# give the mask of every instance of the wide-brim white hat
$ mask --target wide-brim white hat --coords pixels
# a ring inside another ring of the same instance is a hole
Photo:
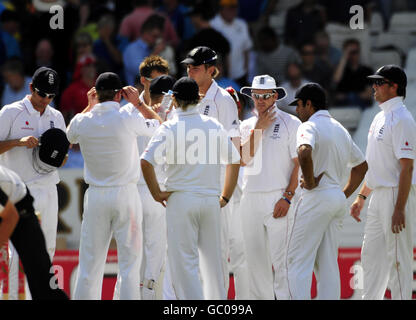
[[[277,100],[283,99],[287,94],[286,90],[282,87],[278,87],[277,88],[276,83],[274,78],[268,75],[260,75],[253,78],[252,85],[251,87],[246,86],[240,89],[240,93],[244,94],[250,97],[251,97],[251,91],[255,89],[260,90],[274,90],[277,92],[278,96]]]

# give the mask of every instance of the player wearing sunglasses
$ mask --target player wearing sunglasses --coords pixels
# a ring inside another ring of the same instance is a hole
[[[287,235],[295,201],[294,197],[298,182],[298,170],[299,166],[296,151],[296,135],[297,129],[301,122],[295,117],[277,108],[276,101],[286,97],[286,90],[276,86],[275,79],[268,75],[261,75],[254,77],[251,87],[243,87],[240,92],[252,98],[254,102],[254,116],[242,122],[240,126],[242,147],[242,159],[245,163],[240,211],[250,282],[250,299],[289,299],[285,268],[285,258]],[[272,266],[275,272],[273,276]]]
[[[33,150],[38,144],[38,138],[47,130],[51,128],[58,128],[64,131],[66,130],[65,122],[62,113],[49,105],[58,92],[59,84],[59,77],[56,71],[45,67],[40,67],[35,72],[29,85],[31,93],[21,100],[5,106],[0,110],[0,164],[14,171],[20,176],[27,186],[35,200],[34,202],[35,210],[41,213],[41,227],[45,237],[47,249],[52,262],[55,250],[58,215],[58,198],[56,185],[59,181],[59,176],[56,170],[49,173],[39,173],[33,166]],[[17,276],[18,260],[17,256],[12,261],[11,274]],[[10,299],[17,298],[17,290],[10,288]]]

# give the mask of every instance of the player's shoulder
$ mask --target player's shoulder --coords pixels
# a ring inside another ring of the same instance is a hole
[[[257,117],[256,116],[252,116],[252,117],[246,119],[242,121],[241,120],[240,127],[242,128],[246,127],[250,127],[254,126],[257,120]]]
[[[59,117],[60,118],[62,117],[63,119],[63,116],[61,112],[61,111],[58,110],[53,107],[52,108],[49,104],[47,107],[52,116],[56,117],[57,118]]]
[[[291,125],[298,126],[302,123],[301,122],[299,118],[289,113],[282,110],[279,110],[279,113],[282,118],[289,124]]]
[[[230,104],[233,105],[235,104],[235,102],[231,95],[223,88],[221,87],[217,84],[218,89],[216,93],[215,100],[221,100]]]
[[[2,114],[6,114],[20,113],[20,112],[25,110],[25,104],[24,106],[23,100],[20,100],[3,106],[0,111]]]

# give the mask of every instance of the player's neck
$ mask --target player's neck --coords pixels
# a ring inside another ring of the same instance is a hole
[[[213,79],[211,79],[209,80],[204,82],[199,85],[199,93],[205,95],[207,91],[208,91],[213,81]]]

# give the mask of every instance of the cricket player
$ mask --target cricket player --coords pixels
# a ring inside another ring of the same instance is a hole
[[[303,190],[295,209],[293,227],[288,241],[287,264],[289,294],[291,299],[310,299],[312,276],[314,271],[317,281],[318,299],[340,299],[340,278],[337,260],[338,254],[338,242],[337,235],[343,219],[346,213],[346,200],[359,186],[362,181],[367,170],[367,164],[361,151],[353,141],[347,130],[328,113],[325,92],[319,84],[309,83],[301,87],[295,95],[295,99],[290,105],[296,105],[296,111],[302,123],[299,127],[297,133],[297,147],[298,159],[302,174],[300,186]],[[348,182],[342,190],[341,184],[343,179],[349,176]]]
[[[181,63],[186,65],[188,76],[197,82],[199,89],[199,94],[203,97],[198,106],[201,114],[217,119],[228,133],[234,144],[239,151],[240,145],[240,140],[238,110],[236,103],[227,91],[223,88],[219,87],[214,79],[220,73],[215,65],[218,58],[216,52],[209,48],[204,46],[193,48]],[[227,293],[229,286],[229,273],[228,260],[230,255],[229,250],[229,220],[231,219],[232,209],[230,205],[222,209],[221,222],[222,229],[221,233],[223,265],[224,271],[224,285]],[[224,182],[225,169],[223,167],[222,171],[221,186]],[[239,276],[238,271],[234,275],[235,281],[239,282]]]
[[[392,299],[406,300],[412,298],[413,268],[413,251],[412,226],[416,209],[416,196],[415,191],[416,177],[413,165],[416,154],[416,124],[411,114],[403,103],[406,94],[407,76],[400,66],[392,65],[384,65],[373,75],[367,77],[373,81],[374,98],[379,104],[381,110],[375,117],[370,127],[366,155],[369,168],[363,185],[356,199],[351,207],[351,214],[358,222],[360,213],[365,204],[365,200],[371,195],[368,206],[367,217],[361,254],[361,260],[364,273],[363,280],[363,299],[383,299],[388,285],[390,289]]]
[[[69,300],[64,291],[59,288],[52,287],[50,283],[54,284],[53,273],[51,273],[52,263],[46,248],[46,242],[33,206],[33,199],[28,188],[17,174],[11,170],[0,165],[0,239],[0,247],[9,237],[19,255],[27,278],[32,300]]]
[[[234,146],[222,126],[217,120],[200,114],[198,104],[200,100],[198,84],[192,79],[184,76],[176,82],[172,90],[176,113],[174,118],[162,124],[153,137],[141,158],[141,165],[144,177],[151,193],[155,200],[165,205],[167,200],[166,212],[168,235],[168,256],[173,288],[178,299],[226,299],[221,254],[221,244],[220,233],[221,229],[220,208],[226,206],[231,197],[237,182],[240,163],[239,151]],[[160,190],[154,170],[154,165],[163,163],[167,166],[166,193]],[[227,163],[224,187],[220,188],[221,163]],[[203,289],[199,275],[200,269],[203,282]]]
[[[58,195],[56,186],[60,181],[57,169],[50,172],[38,172],[34,166],[33,150],[38,144],[38,139],[42,133],[51,128],[57,128],[66,131],[65,122],[62,113],[49,105],[58,93],[59,85],[59,76],[55,70],[45,67],[40,67],[34,72],[30,86],[31,94],[20,100],[2,107],[0,114],[0,163],[18,174],[28,187],[34,199],[35,211],[40,212],[42,230],[44,234],[49,255],[52,262],[55,253],[58,217]],[[12,249],[11,258],[11,278],[10,299],[17,299],[17,284],[19,259],[16,251]]]
[[[120,78],[115,73],[105,72],[98,77],[94,87],[89,92],[89,106],[71,120],[67,130],[68,140],[72,143],[79,143],[85,161],[84,178],[89,187],[85,195],[79,254],[79,269],[76,280],[74,299],[100,299],[105,261],[112,234],[114,235],[117,245],[119,270],[121,281],[119,299],[140,299],[140,268],[142,256],[142,208],[137,186],[140,174],[138,163],[137,136],[142,135],[151,136],[157,127],[159,120],[146,121],[137,115],[138,111],[144,113],[146,108],[138,98],[137,88],[129,87],[122,88]],[[120,109],[119,102],[122,96],[136,107],[136,115]],[[154,114],[154,119],[161,119],[152,111],[146,110]]]
[[[278,109],[276,105],[276,101],[286,96],[286,91],[282,88],[276,86],[275,79],[268,75],[259,75],[253,78],[252,87],[244,87],[239,91],[253,98],[255,107],[254,116],[242,122],[240,127],[242,135],[242,160],[246,165],[243,178],[243,192],[240,205],[243,233],[250,279],[250,299],[266,300],[279,299],[289,299],[285,268],[285,255],[289,220],[288,216],[298,183],[298,171],[299,167],[296,150],[296,132],[301,122],[295,117]],[[275,271],[275,282],[273,275],[273,267]]]

